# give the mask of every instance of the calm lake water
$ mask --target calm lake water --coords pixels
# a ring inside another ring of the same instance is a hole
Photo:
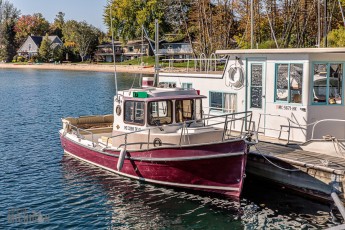
[[[118,176],[64,155],[60,143],[58,132],[61,126],[60,117],[112,113],[112,102],[115,91],[113,73],[23,70],[8,70],[0,69],[0,229],[20,229],[24,228],[43,229],[190,229],[318,229],[334,226],[337,219],[332,214],[330,205],[317,203],[300,197],[270,184],[260,182],[255,178],[246,177],[243,197],[239,203],[225,198],[209,194],[145,184]],[[140,75],[128,74],[118,74],[120,89],[131,87],[134,78],[138,79]]]

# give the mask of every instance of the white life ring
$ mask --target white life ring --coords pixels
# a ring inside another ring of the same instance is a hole
[[[228,71],[229,85],[235,88],[236,89],[238,89],[242,87],[244,83],[244,76],[242,67],[232,66],[231,65]]]

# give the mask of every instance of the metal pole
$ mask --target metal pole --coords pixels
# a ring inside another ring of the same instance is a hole
[[[152,86],[157,87],[158,87],[159,79],[158,73],[159,73],[159,41],[159,33],[158,35],[159,27],[158,21],[159,20],[155,19],[155,72],[154,85]]]
[[[328,22],[327,15],[327,0],[324,0],[324,47],[327,47],[327,20]]]
[[[115,86],[116,95],[118,95],[117,78],[116,63],[115,56],[116,58],[115,53],[114,39],[113,30],[112,19],[111,4],[109,8],[110,25],[111,28],[109,29],[111,30],[112,44],[113,57],[114,69]]]
[[[253,49],[254,43],[254,38],[253,40],[254,34],[254,29],[253,25],[254,23],[254,19],[253,14],[254,16],[253,9],[254,1],[252,0],[251,1],[250,11],[251,15],[251,49]]]
[[[331,196],[334,201],[334,202],[342,216],[345,221],[345,209],[342,202],[341,201],[335,192],[333,192],[332,191]]]
[[[318,47],[319,48],[320,48],[321,38],[321,33],[320,35],[321,31],[321,27],[320,16],[320,1],[322,0],[318,0],[317,10],[318,16],[318,45],[317,43]]]

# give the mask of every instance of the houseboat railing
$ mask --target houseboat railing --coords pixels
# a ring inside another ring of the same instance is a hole
[[[225,114],[213,116],[206,118],[200,118],[202,119],[184,121],[183,123],[173,124],[161,126],[155,126],[140,130],[133,131],[126,133],[119,134],[108,137],[106,143],[105,148],[108,148],[111,139],[120,137],[125,136],[125,143],[118,146],[118,148],[122,147],[127,148],[127,146],[137,144],[143,145],[144,142],[127,143],[127,137],[132,134],[139,133],[148,132],[148,136],[146,144],[148,149],[152,143],[150,143],[152,132],[152,130],[157,129],[163,129],[167,127],[177,126],[181,127],[181,133],[180,140],[178,146],[183,146],[182,143],[183,138],[188,138],[188,142],[190,145],[189,134],[189,129],[194,127],[189,127],[191,123],[198,124],[203,124],[203,127],[213,127],[217,125],[224,124],[222,139],[224,142],[227,131],[231,130],[228,125],[230,122],[234,122],[239,120],[245,123],[249,120],[250,122],[252,118],[252,114],[251,110],[246,112],[240,112],[229,114]],[[245,137],[244,133],[250,130],[250,125],[247,130],[243,123],[238,137],[243,138]],[[217,121],[209,125],[204,125],[206,120],[214,119],[216,118],[224,118],[224,121]],[[168,143],[161,143],[167,145],[172,145],[174,144]],[[237,117],[233,118],[233,116],[241,116]]]
[[[345,124],[345,120],[341,119],[323,119],[318,121],[317,121],[311,124],[312,126],[313,124],[312,131],[311,140],[316,140],[314,139],[315,127],[321,123],[326,122],[341,122],[343,123],[344,122]]]
[[[281,133],[283,132],[287,132],[288,137],[287,140],[288,145],[290,143],[290,139],[291,123],[291,119],[287,117],[275,114],[260,113],[259,116],[257,131],[257,133],[264,133],[265,131],[266,130],[277,131],[279,132],[278,139],[281,139]],[[260,126],[261,122],[261,120],[262,116],[267,117],[265,116],[278,117],[284,119],[287,121],[287,125],[285,125],[286,128],[287,126],[287,131],[284,131],[283,128],[284,126],[282,125],[280,125],[280,129],[268,128],[266,127],[265,122],[263,127]],[[260,129],[264,129],[264,131],[262,132],[260,132]]]
[[[221,63],[225,60],[224,59],[218,58],[208,58],[200,56],[200,58],[196,58],[178,59],[161,59],[163,60],[161,61],[168,62],[168,66],[166,70],[173,71],[174,67],[174,63],[180,62],[186,62],[186,67],[185,71],[188,73],[193,72],[208,73],[213,72],[217,72],[217,67],[227,63]],[[218,71],[222,71],[223,70],[218,70]]]

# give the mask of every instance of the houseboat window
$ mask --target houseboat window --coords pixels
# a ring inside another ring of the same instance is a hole
[[[177,123],[186,121],[191,120],[193,120],[193,116],[194,110],[193,100],[176,100],[175,104],[176,108],[175,107],[176,115],[176,121]]]
[[[276,94],[275,92],[276,98],[275,96],[276,101],[283,101],[293,103],[301,103],[302,99],[302,94],[303,64],[277,64],[276,88]]]
[[[150,102],[148,105],[148,122],[149,124],[154,126],[156,125],[171,124],[172,122],[172,102],[170,101],[158,101],[156,102]]]
[[[192,83],[182,83],[182,88],[185,89],[192,89]]]
[[[343,64],[333,63],[322,63],[318,64],[314,64],[313,87],[313,104],[322,104],[329,105],[338,104],[342,104],[342,96],[343,68]]]
[[[237,95],[233,93],[214,92],[210,92],[210,104],[211,110],[216,110],[221,111],[227,113],[231,113],[236,112],[237,100]]]
[[[263,68],[262,64],[252,64],[251,67],[251,100],[250,104],[251,108],[262,108],[262,74]]]
[[[125,123],[130,123],[142,125],[144,124],[144,102],[134,101],[126,101],[125,104],[124,115],[124,119]]]

